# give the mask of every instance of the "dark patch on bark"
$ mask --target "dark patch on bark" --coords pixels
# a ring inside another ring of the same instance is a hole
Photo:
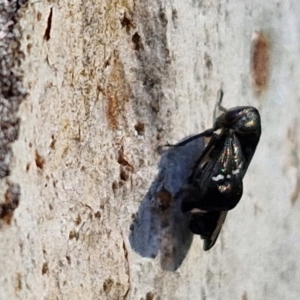
[[[0,219],[4,221],[9,225],[11,222],[13,215],[14,210],[18,207],[20,199],[20,186],[17,184],[9,182],[7,182],[8,187],[7,188],[4,199],[4,203],[0,203]]]
[[[20,8],[28,1],[8,1],[0,3],[0,34],[2,38],[0,40],[0,180],[10,175],[10,166],[13,155],[11,145],[19,136],[20,121],[17,115],[19,106],[26,96],[26,93],[22,83],[23,75],[20,65],[24,55],[20,48],[20,42],[21,34],[18,22],[20,17],[19,12]],[[9,224],[12,218],[14,210],[19,206],[20,186],[16,183],[8,181],[6,183],[8,186],[4,199],[0,199],[0,218],[4,220]]]
[[[164,84],[165,80],[169,75],[170,56],[167,41],[167,26],[168,22],[165,10],[158,1],[154,3],[150,10],[147,1],[141,1],[136,7],[136,18],[138,23],[140,24],[138,33],[133,40],[135,47],[136,53],[135,53],[138,59],[138,67],[135,76],[142,84],[142,88],[148,97],[147,99],[138,97],[134,98],[134,109],[137,117],[147,124],[151,124],[155,126],[159,132],[163,122],[159,114],[164,98]],[[148,114],[145,113],[145,106],[148,110]],[[156,6],[156,10],[152,9]],[[148,103],[144,104],[146,100]]]

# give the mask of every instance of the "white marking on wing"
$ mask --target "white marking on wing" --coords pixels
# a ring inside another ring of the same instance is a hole
[[[232,175],[235,175],[239,173],[242,167],[243,163],[240,163],[240,164],[237,169],[232,171]]]
[[[208,211],[201,210],[197,208],[195,208],[191,210],[190,213],[205,213]]]
[[[212,180],[215,181],[223,180],[224,179],[224,175],[220,174],[215,177],[212,177]]]

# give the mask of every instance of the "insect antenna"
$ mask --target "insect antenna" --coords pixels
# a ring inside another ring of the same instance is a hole
[[[223,99],[224,93],[222,89],[221,89],[218,91],[217,102],[214,109],[213,118],[214,118],[213,121],[215,122],[217,115],[216,117],[217,113],[217,109],[223,112],[225,112],[228,110],[221,105]]]

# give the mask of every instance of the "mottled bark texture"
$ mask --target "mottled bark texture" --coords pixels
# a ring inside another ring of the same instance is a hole
[[[299,80],[300,8],[299,1],[223,1],[139,0],[33,1],[1,0],[0,8],[0,299],[131,299],[135,300],[230,299],[277,299],[298,300],[300,296],[299,254],[300,250],[300,158],[299,109],[300,89]],[[253,105],[260,110],[262,121],[261,140],[244,180],[244,195],[236,208],[229,212],[218,241],[210,251],[204,253],[200,238],[189,233],[186,220],[173,196],[185,182],[195,160],[204,147],[201,139],[179,149],[162,149],[163,144],[172,143],[211,127],[217,94],[220,87],[225,91],[223,106]]]

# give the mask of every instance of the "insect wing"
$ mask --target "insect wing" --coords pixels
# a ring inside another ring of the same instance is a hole
[[[220,213],[219,211],[219,216],[215,229],[210,237],[204,239],[203,247],[204,251],[207,251],[213,247],[218,237],[222,227],[227,215],[227,211],[221,211]]]
[[[189,187],[183,193],[185,196],[182,201],[183,212],[191,211],[190,230],[195,234],[199,234],[204,241],[203,249],[206,251],[213,247],[217,239],[227,215],[227,211],[236,206],[242,195],[243,187],[242,179],[244,175],[243,167],[245,162],[238,139],[234,134],[230,135],[228,134],[216,139],[214,144],[211,150],[199,165],[195,168],[189,183]]]
[[[211,178],[218,180],[224,185],[219,185],[218,188],[221,193],[228,193],[229,198],[228,202],[237,201],[236,203],[233,202],[234,207],[242,195],[242,179],[244,175],[243,166],[245,165],[245,161],[240,146],[239,141],[235,135],[233,135],[230,137],[228,136],[225,141],[223,150],[221,152],[217,163],[214,167],[214,172],[216,176]],[[226,218],[228,210],[219,211],[219,215],[213,231],[210,236],[204,239],[203,247],[204,251],[207,251],[213,247],[218,237]],[[227,187],[231,187],[231,191],[230,189],[226,191],[225,184],[226,179],[227,181]],[[224,172],[220,176],[220,171]],[[224,176],[224,179],[221,177]]]
[[[218,141],[210,154],[210,159],[204,163],[201,163],[190,182],[190,193],[191,197],[186,196],[182,203],[183,211],[186,212],[195,208],[206,212],[215,211],[223,211],[233,209],[241,198],[243,189],[242,179],[244,174],[243,170],[244,160],[237,137],[233,136],[225,136],[225,142],[221,141],[222,147],[219,147]]]

